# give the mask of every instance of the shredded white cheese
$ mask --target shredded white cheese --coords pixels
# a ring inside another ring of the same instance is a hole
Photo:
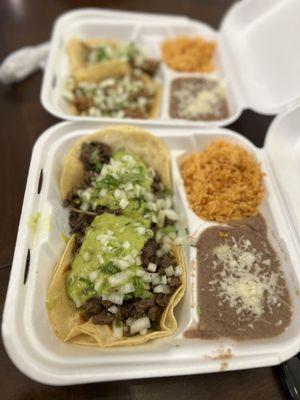
[[[209,89],[203,88],[198,91],[195,91],[195,84],[192,82],[185,81],[183,85],[179,88],[173,92],[173,96],[176,100],[179,113],[182,117],[190,118],[194,118],[200,115],[204,115],[213,114],[217,116],[222,116],[223,110],[223,103],[225,99],[224,89],[220,85],[216,84],[213,88]]]
[[[256,319],[262,316],[265,305],[271,312],[271,308],[280,306],[282,290],[279,283],[280,273],[271,272],[267,269],[271,265],[271,260],[251,246],[250,242],[245,238],[241,238],[238,242],[232,237],[233,244],[225,243],[215,248],[213,252],[217,259],[214,263],[214,269],[221,266],[223,270],[215,273],[215,279],[209,282],[212,291],[216,291],[216,295],[220,298],[221,304],[227,303],[230,307],[235,309],[237,314],[243,317],[250,317]]]

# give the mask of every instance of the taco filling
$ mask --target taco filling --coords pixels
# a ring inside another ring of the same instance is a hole
[[[161,176],[154,168],[161,166],[155,160],[151,167],[144,162],[141,156],[147,146],[147,141],[153,144],[153,148],[145,152],[145,159],[151,160],[151,151],[157,152],[155,146],[159,148],[161,158],[167,167],[169,163],[167,151],[156,138],[136,132],[137,138],[145,146],[134,152],[135,141],[124,126],[124,135],[118,131],[108,139],[104,136],[104,140],[84,141],[71,152],[66,163],[74,168],[64,170],[61,181],[61,188],[65,207],[69,208],[69,219],[71,231],[73,235],[57,268],[48,291],[49,317],[55,332],[63,340],[70,340],[74,343],[104,347],[117,345],[142,343],[148,340],[169,335],[175,330],[177,325],[173,310],[182,297],[185,286],[185,275],[182,255],[177,245],[181,242],[177,235],[177,225],[178,217],[173,208],[171,192],[169,188],[169,171],[160,170]],[[74,172],[80,165],[82,179],[74,179]],[[122,138],[121,145],[114,145],[118,141],[117,134]],[[63,320],[62,309],[67,316]]]
[[[99,81],[91,82],[78,80],[74,77],[68,77],[63,95],[64,99],[70,104],[75,114],[85,116],[107,117],[120,118],[139,118],[144,119],[152,117],[157,102],[158,88],[158,84],[138,71],[134,71],[129,74],[122,77],[111,77]]]
[[[181,272],[174,256],[169,252],[159,257],[157,253],[160,245],[153,239],[153,231],[130,217],[120,216],[105,213],[96,217],[87,231],[80,249],[76,254],[67,278],[67,293],[81,311],[81,315],[87,320],[91,319],[91,323],[103,325],[112,324],[113,336],[118,337],[133,335],[137,333],[144,334],[150,329],[155,330],[159,329],[159,322],[163,311],[169,300],[169,296],[180,284],[180,278]]]
[[[133,43],[102,42],[104,43],[99,43],[94,46],[92,46],[85,44],[87,50],[86,55],[86,64],[97,64],[105,61],[118,59],[127,63],[131,65],[132,67],[137,68],[150,75],[153,76],[156,72],[159,65],[159,61],[151,58],[147,58],[141,49],[140,49]]]

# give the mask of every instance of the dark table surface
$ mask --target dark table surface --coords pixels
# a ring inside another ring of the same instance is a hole
[[[69,387],[51,387],[34,382],[19,372],[11,362],[0,341],[0,398],[4,400],[11,399],[22,400],[41,399],[46,400],[73,399],[152,399],[213,399],[267,399],[276,400],[285,398],[278,376],[273,368],[265,368],[205,375],[188,376],[94,384]],[[1,118],[0,149],[0,180],[2,188],[0,214],[1,223],[0,228],[0,265],[10,263],[12,259],[31,153],[34,142],[45,129],[57,122],[57,119],[48,114],[40,104],[39,97],[42,73],[40,72],[20,83],[8,86],[0,86],[0,114]],[[106,8],[164,13],[183,14],[203,21],[217,28],[224,13],[233,2],[232,0],[116,0],[112,1],[40,0],[0,0],[0,59],[10,52],[22,46],[40,43],[49,39],[54,19],[61,13],[69,9],[82,6],[96,6]],[[272,119],[246,110],[239,119],[230,127],[243,134],[259,146],[263,145],[265,133]],[[10,271],[9,267],[0,270],[0,309],[2,314]]]

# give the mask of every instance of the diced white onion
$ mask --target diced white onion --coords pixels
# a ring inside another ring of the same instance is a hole
[[[112,239],[112,237],[110,235],[100,234],[96,236],[96,240],[97,240],[104,244],[107,244],[110,239]]]
[[[127,241],[123,242],[123,245],[122,245],[124,249],[129,249],[130,247],[130,243]]]
[[[181,270],[179,266],[176,266],[174,271],[174,275],[176,276],[180,276],[181,274]]]
[[[150,319],[147,317],[142,317],[133,322],[130,326],[130,332],[132,335],[145,329],[149,329],[151,325],[150,323]]]
[[[62,94],[64,99],[69,102],[73,102],[75,98],[74,94],[70,91],[66,90],[64,90]]]
[[[139,252],[137,250],[133,249],[131,253],[131,255],[133,259],[137,256]]]
[[[105,299],[104,297],[106,297],[106,301],[107,300],[108,300],[115,304],[122,305],[124,296],[121,294],[116,293],[112,293],[108,295],[107,296],[102,296],[103,300]]]
[[[181,245],[185,244],[185,239],[182,237],[178,237],[174,240],[174,244],[177,245]]]
[[[168,196],[165,200],[165,207],[166,209],[170,209],[172,205],[172,199],[169,197]]]
[[[147,202],[149,203],[146,203],[147,208],[152,211],[157,211],[156,203],[152,202]]]
[[[151,272],[155,272],[157,268],[157,265],[154,263],[149,263],[147,267],[147,269]]]
[[[126,208],[129,203],[129,202],[126,198],[122,198],[119,204],[122,209]]]
[[[156,275],[152,277],[152,284],[155,285],[159,285],[161,282],[161,276],[157,273],[158,274],[154,274],[152,275]]]
[[[146,272],[144,276],[143,275],[142,279],[144,282],[148,282],[149,283],[154,281],[152,280],[155,280],[158,276],[160,280],[160,278],[158,273],[148,273]]]
[[[107,189],[103,188],[102,188],[99,193],[101,197],[105,197],[107,194]]]
[[[172,239],[173,240],[175,240],[177,236],[176,232],[170,232],[168,235],[168,237]]]
[[[94,282],[97,278],[99,274],[99,271],[95,270],[97,271],[92,271],[89,275],[89,280],[92,282]]]
[[[126,284],[121,286],[119,289],[119,292],[122,294],[127,294],[133,292],[134,292],[135,288],[132,282],[130,282]]]
[[[160,293],[169,294],[171,292],[170,288],[166,285],[159,285],[155,287],[154,286],[153,292],[156,293]]]
[[[104,262],[104,259],[102,255],[97,255],[97,259],[101,266]]]
[[[91,194],[89,190],[85,190],[82,194],[83,199],[87,201],[88,202],[90,200],[91,196]]]
[[[153,201],[154,197],[154,195],[150,192],[146,192],[144,195],[144,199],[147,201]]]
[[[132,254],[134,253],[132,251],[132,253],[127,255],[123,257],[124,261],[125,259],[129,264],[130,265],[134,263],[134,258]]]
[[[137,197],[138,197],[140,196],[142,187],[140,185],[136,184],[134,186],[134,192]]]
[[[114,179],[118,180],[119,178],[118,174],[114,172],[111,173],[113,174],[111,174]]]
[[[165,201],[162,199],[157,199],[156,204],[158,210],[163,209],[165,205]]]
[[[129,317],[126,321],[126,325],[131,326],[135,321],[135,319],[131,317]]]
[[[83,255],[83,257],[84,261],[88,262],[90,259],[90,253],[89,252],[85,252]]]
[[[141,335],[146,335],[148,330],[146,329],[142,329],[144,330],[140,330],[139,333]]]
[[[151,220],[153,223],[157,223],[157,219],[155,215],[156,214],[152,214],[151,216]]]
[[[153,168],[149,168],[148,170],[149,174],[150,177],[154,178],[155,174],[156,174],[154,169]]]
[[[157,231],[155,236],[156,240],[156,241],[160,241],[162,237],[162,232],[161,231]]]
[[[166,285],[167,283],[167,277],[168,276],[165,275],[161,276],[161,283],[162,285]]]
[[[118,259],[120,260],[117,260],[114,262],[116,266],[120,268],[122,270],[123,270],[129,267],[130,265],[131,264],[127,261],[122,259]]]
[[[164,226],[165,218],[166,218],[165,214],[163,210],[160,210],[158,213],[157,217],[158,219],[158,223],[159,227],[163,227]]]
[[[94,288],[98,294],[99,290],[101,287],[104,281],[104,277],[102,275],[102,277],[100,276],[96,281],[94,285]]]
[[[135,274],[135,275],[139,277],[143,277],[146,273],[144,270],[140,269],[138,269]]]
[[[151,274],[146,272],[142,277],[143,282],[150,282],[152,281]]]
[[[122,194],[121,190],[117,189],[114,191],[114,196],[116,199],[120,199],[122,195]]]
[[[123,271],[125,272],[120,272],[109,276],[108,281],[111,286],[117,286],[123,283],[131,276],[132,276],[132,272],[130,271]]]
[[[87,211],[89,207],[88,203],[84,202],[82,202],[81,206],[80,204],[80,209],[84,211]]]
[[[139,227],[138,227],[134,230],[140,235],[145,235],[146,229],[145,227],[141,226]]]
[[[113,324],[113,336],[116,338],[122,338],[123,336],[123,323],[120,321],[114,321]]]
[[[173,266],[168,266],[170,267],[165,268],[165,272],[168,277],[174,275],[174,270]]]
[[[142,263],[141,257],[139,256],[137,256],[135,260],[136,265],[141,265]]]
[[[165,211],[164,209],[165,216],[169,219],[173,221],[178,220],[178,217],[175,211],[171,209],[166,209]]]
[[[108,308],[108,311],[113,314],[117,314],[118,310],[118,308],[114,305],[112,305],[112,306]]]
[[[162,254],[164,254],[168,253],[171,249],[171,247],[167,243],[165,240],[164,243],[161,248],[162,252]]]
[[[133,190],[133,184],[130,182],[128,182],[125,186],[125,191],[128,191],[126,192]]]

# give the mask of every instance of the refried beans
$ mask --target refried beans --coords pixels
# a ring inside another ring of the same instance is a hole
[[[216,80],[193,77],[189,77],[187,78],[178,78],[172,81],[171,88],[169,111],[171,118],[180,118],[190,120],[201,120],[205,121],[226,119],[229,115],[229,111],[227,102],[225,97],[225,93],[223,88]]]
[[[285,280],[280,267],[280,260],[268,241],[266,224],[262,216],[258,215],[243,220],[231,222],[226,226],[216,226],[206,229],[200,236],[197,243],[197,290],[199,314],[199,321],[197,326],[191,328],[184,333],[187,338],[196,338],[213,339],[221,337],[226,337],[239,340],[268,338],[281,334],[290,324],[292,313],[290,299]]]

